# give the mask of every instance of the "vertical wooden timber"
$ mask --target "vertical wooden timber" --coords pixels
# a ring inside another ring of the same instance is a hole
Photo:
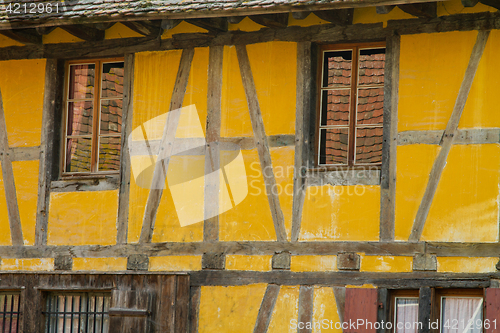
[[[481,58],[489,36],[490,31],[478,31],[477,39],[472,51],[468,66],[465,73],[461,86],[459,90],[455,105],[447,125],[440,142],[441,149],[436,158],[430,173],[426,189],[416,215],[409,241],[415,242],[420,240],[429,211],[442,173],[455,136],[456,136],[459,122],[472,84]]]
[[[276,302],[279,294],[280,289],[279,285],[272,284],[268,284],[267,288],[262,301],[254,328],[254,333],[267,333],[268,329],[271,319]]]
[[[356,322],[359,320],[364,320],[365,324],[367,322],[375,323],[377,320],[377,289],[369,288],[346,288],[346,298],[344,318],[344,322]],[[364,333],[375,333],[377,329],[363,325],[355,328],[354,330],[350,327],[343,331],[351,333],[357,332]]]
[[[485,314],[484,319],[489,321],[490,326],[486,329],[485,325],[485,333],[496,333],[500,332],[498,320],[500,312],[500,288],[486,288],[485,293]]]
[[[418,322],[422,323],[423,325],[422,329],[418,331],[421,333],[430,333],[431,330],[428,324],[432,318],[431,313],[432,315],[432,289],[428,287],[422,287],[419,291],[419,297]]]
[[[122,149],[120,159],[120,183],[117,224],[117,244],[123,244],[127,243],[128,229],[129,198],[130,192],[131,165],[128,139],[133,127],[133,92],[134,78],[135,56],[134,54],[126,54],[125,59],[123,109],[122,122],[124,124],[121,137],[122,143]]]
[[[378,288],[378,301],[377,320],[379,323],[386,322],[386,323],[390,321],[390,300],[389,293],[387,289],[388,288]],[[377,333],[383,333],[387,330],[386,329],[385,327],[381,327],[375,331],[377,331]]]
[[[279,198],[275,190],[276,184],[269,147],[260,108],[252,73],[247,51],[246,45],[236,45],[237,54],[241,75],[249,109],[250,117],[254,134],[254,138],[260,161],[268,199],[275,229],[277,241],[283,242],[287,241],[286,228],[285,230],[283,213],[280,206]]]
[[[335,300],[338,314],[340,322],[344,322],[345,299],[346,289],[345,287],[332,287]]]
[[[190,302],[189,321],[189,325],[188,332],[191,333],[197,333],[198,331],[199,313],[201,293],[201,287],[197,286],[190,288]]]
[[[24,244],[17,198],[12,163],[9,153],[8,136],[1,92],[0,90],[0,152],[3,181],[8,213],[11,235],[12,245],[17,246]]]
[[[299,292],[299,299],[298,322],[303,323],[305,324],[297,327],[297,333],[311,333],[313,329],[305,327],[311,327],[305,323],[312,323],[313,319],[314,297],[314,286],[307,286],[301,285]]]
[[[223,74],[222,68],[224,46],[215,46],[210,48],[209,53],[208,78],[207,113],[206,130],[206,139],[207,143],[205,153],[205,174],[204,211],[205,215],[204,228],[204,241],[217,241],[219,238],[219,189],[220,181],[219,177],[220,161],[220,151],[219,146],[221,123],[222,76]],[[206,176],[212,173],[216,173],[212,176]]]
[[[395,208],[396,186],[396,179],[397,127],[399,72],[400,46],[400,35],[393,34],[387,38],[386,47],[385,79],[384,90],[383,132],[382,166],[381,169],[381,199],[380,222],[380,241],[393,241],[395,236]]]
[[[188,332],[189,320],[189,304],[190,296],[189,275],[177,275],[177,285],[175,297],[176,297],[175,316],[175,322],[176,332]]]
[[[160,145],[160,150],[157,157],[157,162],[154,169],[153,178],[150,191],[146,205],[139,243],[145,243],[150,242],[153,234],[155,220],[157,211],[161,198],[165,184],[166,175],[170,158],[172,152],[175,135],[180,116],[180,112],[170,112],[167,118],[163,134]],[[170,111],[178,110],[182,105],[188,82],[191,65],[194,54],[194,48],[183,50],[178,71],[170,106]]]
[[[299,239],[302,215],[305,193],[307,160],[308,154],[307,149],[308,145],[308,128],[311,106],[311,88],[312,84],[311,61],[311,42],[299,42],[297,45],[297,69],[296,92],[296,111],[295,134],[295,151],[293,197],[291,241],[295,243]]]

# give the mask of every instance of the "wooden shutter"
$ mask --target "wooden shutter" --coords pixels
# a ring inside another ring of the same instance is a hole
[[[485,317],[484,315],[485,323],[485,333],[500,333],[500,288],[486,288],[485,307]],[[488,321],[490,325],[488,329],[486,329]]]
[[[113,290],[112,293],[112,306],[109,312],[110,318],[110,333],[148,333],[151,331],[149,328],[148,318],[151,314],[153,305],[155,302],[153,294],[147,291],[114,290]]]
[[[344,321],[348,327],[344,331],[344,333],[376,333],[376,330],[374,326],[377,321],[377,289],[359,288],[346,288]],[[363,320],[363,325],[357,325],[359,319],[359,323]]]

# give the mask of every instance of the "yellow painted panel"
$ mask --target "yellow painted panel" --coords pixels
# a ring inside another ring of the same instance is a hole
[[[11,239],[10,226],[9,222],[7,206],[5,192],[3,180],[2,167],[0,162],[0,245],[12,245]]]
[[[458,145],[452,146],[448,159],[435,194],[423,232],[422,239],[427,241],[462,242],[496,242],[498,238],[498,213],[500,154],[500,145],[494,144],[485,144],[483,145]]]
[[[5,36],[1,35],[0,36],[0,47],[17,46],[23,46],[24,44],[18,42]]]
[[[381,272],[412,272],[413,257],[399,256],[369,256],[361,255],[361,262],[360,271]]]
[[[337,270],[336,263],[336,259],[337,259],[335,255],[299,255],[291,257],[291,264],[290,271],[300,272],[329,271],[333,271]]]
[[[498,262],[498,258],[494,257],[495,258],[483,257],[482,258],[476,257],[437,257],[437,271],[440,272],[468,273],[478,273],[495,272],[497,271],[495,266]]]
[[[377,288],[374,285],[370,284],[365,284],[361,285],[346,285],[346,288],[365,288],[370,289]]]
[[[22,60],[0,61],[0,88],[2,95],[8,134],[9,147],[32,146],[40,145],[45,73],[45,64],[47,62],[43,59],[36,59],[34,60]]]
[[[293,207],[293,195],[294,151],[294,147],[281,147],[277,148],[271,148],[271,157],[273,165],[273,169],[276,181],[276,192],[279,196],[280,206],[284,216],[284,221],[288,239],[291,237],[291,230]]]
[[[36,212],[37,208],[38,186],[39,161],[14,161],[13,166],[14,176],[16,189],[17,199],[20,215],[24,240],[24,245],[34,245],[35,239]]]
[[[477,31],[454,32],[427,34],[406,35],[401,37],[400,76],[399,87],[398,131],[417,130],[436,130],[445,128],[454,106],[456,99],[477,35]]]
[[[380,186],[364,186],[360,185],[352,186],[336,186],[326,185],[324,186],[313,186],[308,188],[306,192],[302,218],[300,240],[327,240],[350,241],[378,241],[379,233],[380,199]]]
[[[263,28],[265,28],[265,26],[259,24],[252,21],[249,17],[245,17],[242,21],[236,24],[229,24],[228,26],[228,30],[232,31],[237,30],[249,32],[252,31],[257,31]]]
[[[164,39],[173,38],[171,37],[175,34],[186,33],[204,33],[208,32],[207,30],[196,26],[185,21],[182,21],[175,27],[164,32],[161,38]]]
[[[474,13],[490,11],[491,12],[496,12],[497,9],[488,6],[481,3],[477,3],[474,7],[463,7],[461,0],[452,0],[448,1],[437,2],[437,15],[442,16],[458,14]]]
[[[26,259],[1,259],[1,270],[37,271],[52,271],[54,268],[54,258],[40,258],[42,259],[34,258],[30,258]]]
[[[115,24],[105,31],[105,39],[127,38],[136,37],[142,37],[144,36],[132,30],[124,25],[120,23]]]
[[[110,271],[127,271],[127,258],[119,257],[111,257],[107,258],[73,258],[73,271],[99,271],[103,272]]]
[[[129,213],[128,230],[128,243],[135,243],[139,241],[144,215],[145,207],[149,193],[149,189],[137,185],[136,180],[137,175],[132,174],[130,181]],[[151,162],[150,156],[131,156],[131,163],[139,167],[142,165],[149,166]],[[152,179],[152,173],[149,173],[150,179],[146,182],[151,183]],[[164,222],[163,223],[161,218],[159,222],[160,229]],[[166,190],[161,197],[168,195]],[[152,161],[156,162],[156,155]],[[154,238],[155,242],[156,238]]]
[[[395,239],[401,241],[407,241],[410,235],[414,220],[419,206],[425,191],[432,166],[440,148],[436,145],[407,145],[397,147],[396,205],[395,218]]]
[[[219,215],[219,226],[220,234],[219,236],[221,241],[265,241],[276,240],[276,236],[267,196],[265,190],[265,186],[256,149],[242,151],[247,172],[248,194],[244,200],[234,208]],[[221,165],[228,164],[224,162],[231,156],[228,153],[221,152]],[[222,199],[220,205],[228,205],[226,197]],[[246,176],[240,175],[239,178]]]
[[[201,256],[161,256],[157,257],[149,257],[149,271],[190,271],[201,270]]]
[[[353,24],[358,24],[362,23],[365,24],[383,22],[384,28],[387,24],[387,21],[392,20],[397,20],[415,18],[415,17],[407,13],[403,12],[400,8],[396,7],[387,14],[376,14],[376,7],[363,7],[354,9]]]
[[[254,328],[261,302],[265,292],[266,284],[256,284],[254,285],[224,287],[220,286],[212,287],[201,287],[201,294],[199,316],[199,324],[198,333],[213,332],[234,332],[243,333],[245,332],[252,333]]]
[[[116,243],[116,227],[118,204],[118,190],[112,190],[108,191],[82,192],[55,193],[51,193],[48,229],[48,245],[110,245]]]
[[[297,329],[292,327],[290,324],[292,320],[297,320],[298,316],[299,287],[293,286],[281,286],[280,290],[269,326],[268,333],[296,333]]]
[[[64,43],[68,43],[83,42],[83,40],[79,38],[72,35],[64,30],[60,28],[57,28],[47,35],[43,35],[42,38],[43,44]]]
[[[297,52],[296,43],[288,42],[268,42],[270,43],[248,44],[247,49],[251,67],[265,129],[267,135],[286,134],[295,134],[296,85],[296,72],[297,62],[296,58]]]
[[[321,19],[311,12],[305,19],[300,20],[294,19],[292,15],[289,15],[288,25],[291,26],[298,26],[305,27],[314,25],[325,24],[330,24],[330,22]]]
[[[339,322],[340,322],[332,287],[314,287],[313,327],[312,333],[333,332],[342,333]],[[334,326],[337,325],[337,328]]]
[[[261,271],[270,271],[272,268],[271,264],[272,256],[268,255],[256,256],[258,255],[226,255],[226,270],[238,270]]]

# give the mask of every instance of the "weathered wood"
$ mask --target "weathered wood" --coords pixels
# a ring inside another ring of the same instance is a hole
[[[204,235],[203,237],[204,241],[217,241],[219,238],[219,196],[220,174],[219,170],[224,171],[220,169],[220,151],[219,146],[221,126],[222,85],[223,73],[223,66],[222,68],[224,48],[219,46],[209,48],[208,84],[206,134],[205,161],[205,178],[204,201],[204,209],[205,219],[203,229]]]
[[[421,287],[419,291],[419,298],[418,321],[423,323],[423,328],[418,332],[425,333],[430,333],[431,330],[428,324],[432,317],[432,289],[429,287]]]
[[[190,289],[189,276],[177,276],[177,285],[175,297],[176,297],[175,316],[175,324],[176,328],[175,332],[188,332],[189,321],[190,299]]]
[[[237,24],[241,22],[246,16],[231,16],[227,17],[227,19],[228,23],[233,24]]]
[[[485,312],[484,316],[485,324],[487,319],[490,324],[488,328],[485,327],[485,333],[499,333],[498,321],[500,310],[500,288],[487,288],[485,291],[485,301],[484,299],[485,307]]]
[[[149,258],[147,255],[141,254],[137,254],[133,255],[130,255],[127,259],[127,270],[144,271],[148,271],[149,265]]]
[[[180,23],[181,23],[182,20],[166,19],[162,19],[161,22],[161,28],[166,31],[174,28]]]
[[[287,241],[287,236],[284,221],[283,213],[280,206],[279,198],[275,190],[276,184],[269,147],[263,121],[249,60],[246,47],[245,45],[237,45],[236,48],[242,80],[248,104],[249,112],[260,162],[263,172],[262,174],[264,179],[267,195],[275,229],[276,236],[278,241]]]
[[[202,269],[209,269],[224,270],[225,268],[225,264],[226,258],[224,253],[204,253],[202,257]]]
[[[122,23],[130,29],[136,32],[145,36],[149,36],[158,37],[161,33],[163,31],[159,25],[153,24],[151,22],[147,21],[126,21]]]
[[[427,254],[416,254],[413,258],[413,270],[416,271],[437,271],[437,257],[434,255],[429,254],[425,253]]]
[[[337,256],[337,268],[340,270],[359,270],[360,268],[360,255],[356,253],[339,253]]]
[[[270,284],[267,287],[261,303],[260,307],[256,321],[253,332],[256,333],[266,333],[268,329],[273,313],[274,308],[280,291],[280,285]]]
[[[398,102],[400,43],[400,37],[395,34],[387,38],[386,47],[385,79],[384,90],[383,132],[382,159],[381,173],[380,218],[380,241],[389,241],[394,240],[395,234],[395,212],[396,190],[397,143],[398,133]]]
[[[291,254],[288,252],[280,252],[282,253],[277,253],[273,255],[272,260],[272,270],[276,269],[281,270],[279,269],[286,270],[290,270],[291,262]]]
[[[480,129],[458,129],[454,138],[453,144],[483,144],[500,143],[500,128],[482,128]],[[424,144],[439,145],[442,137],[443,137],[444,130],[430,130],[426,131],[406,131],[398,133],[398,145]]]
[[[0,30],[0,34],[1,34],[18,42],[23,44],[27,44],[42,45],[42,36],[34,29],[17,29],[15,30]]]
[[[329,171],[320,169],[307,171],[305,187],[314,186],[332,185],[335,186],[341,185],[345,186],[368,185],[380,185],[381,181],[381,170],[376,167],[371,168],[366,166],[366,168],[354,169],[349,169]]]
[[[12,161],[25,161],[38,160],[40,156],[40,146],[36,146],[32,147],[13,147],[9,148],[9,152],[11,160]]]
[[[436,18],[437,16],[437,3],[435,2],[430,2],[428,3],[423,3],[403,4],[398,6],[401,10],[411,15],[421,18]]]
[[[354,9],[337,9],[339,10],[316,11],[313,13],[321,19],[325,20],[334,24],[341,25],[351,25],[353,19]]]
[[[312,286],[301,285],[299,292],[299,303],[298,318],[298,322],[303,324],[302,329],[298,324],[297,333],[311,333],[312,331],[311,326],[306,323],[312,323],[313,319],[314,294],[314,287]]]
[[[387,14],[391,12],[395,7],[395,5],[387,5],[385,6],[377,6],[376,9],[376,13],[379,14]]]
[[[473,7],[480,1],[478,0],[461,0],[462,5],[465,7]]]
[[[336,286],[332,287],[335,300],[336,303],[337,313],[339,317],[339,321],[342,322],[344,321],[345,303],[345,298],[346,288],[344,287],[339,287]]]
[[[133,121],[133,102],[135,58],[135,54],[126,54],[124,64],[124,83],[123,98],[122,121],[123,124],[121,136],[121,143],[120,170],[119,193],[117,223],[117,244],[123,244],[127,243],[130,188],[131,166],[129,141],[129,137],[132,131]]]
[[[157,157],[157,162],[155,166],[151,188],[146,205],[139,243],[145,243],[150,242],[153,234],[155,220],[157,211],[162,195],[169,163],[176,131],[181,112],[171,112],[181,108],[187,86],[192,61],[194,54],[194,49],[183,50],[170,105],[170,112],[166,121],[162,139],[160,146],[160,150]]]
[[[210,32],[218,33],[219,32],[227,32],[228,28],[228,23],[226,18],[204,18],[200,19],[187,19],[186,21],[201,28],[208,30]]]
[[[391,305],[390,294],[386,288],[379,288],[377,298],[377,322],[381,323],[384,322],[386,323],[391,321]],[[375,330],[378,333],[383,333],[386,331],[386,327],[381,327]]]
[[[52,26],[47,26],[45,27],[36,27],[35,29],[38,34],[43,35],[47,35],[56,29],[58,27]],[[109,24],[108,28],[113,24],[109,23],[108,26]],[[104,30],[108,29],[106,28],[107,29],[102,29]]]
[[[292,17],[297,20],[302,20],[308,17],[311,13],[312,12],[303,11],[301,12],[292,12]]]
[[[420,239],[434,196],[450,150],[457,130],[461,115],[465,105],[472,83],[489,36],[489,31],[480,31],[477,36],[477,40],[473,48],[469,62],[457,98],[455,105],[440,143],[441,149],[436,158],[430,173],[426,189],[416,215],[410,236],[408,241],[417,241]]]
[[[190,301],[189,324],[189,333],[197,333],[198,331],[199,313],[201,293],[201,287],[197,286],[199,287],[191,287],[190,290]]]
[[[356,322],[359,320],[366,322],[376,323],[377,319],[377,289],[369,288],[348,288],[346,291],[346,299],[344,319],[345,322]],[[363,325],[354,329],[350,327],[343,332],[370,332],[374,333],[376,331],[373,327],[371,328]]]
[[[280,28],[286,28],[288,25],[288,13],[285,13],[281,14],[267,14],[254,16],[250,16],[249,18],[256,23],[271,28],[279,29]]]
[[[295,153],[293,187],[292,220],[291,241],[295,242],[299,240],[303,205],[305,197],[305,187],[306,181],[305,176],[307,167],[308,145],[309,145],[308,138],[308,126],[310,119],[311,101],[314,101],[311,97],[312,82],[311,61],[311,50],[312,46],[310,42],[302,42],[297,44],[297,56],[296,111],[295,134]]]
[[[76,37],[86,41],[101,41],[104,39],[105,33],[104,31],[94,28],[88,26],[72,25],[65,25],[60,28]]]
[[[16,246],[23,245],[24,243],[17,198],[12,162],[8,153],[9,147],[7,129],[1,91],[0,92],[0,158],[5,196],[7,204],[7,208],[10,228],[12,245]]]
[[[50,192],[66,192],[89,191],[94,191],[115,190],[120,187],[120,181],[118,176],[110,176],[105,178],[83,179],[75,179],[73,180],[69,179],[54,181],[50,181]]]

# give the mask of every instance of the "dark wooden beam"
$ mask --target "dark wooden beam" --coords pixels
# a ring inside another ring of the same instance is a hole
[[[320,11],[315,11],[314,14],[320,18],[320,19],[325,20],[334,24],[339,25],[351,25],[353,17],[354,9],[340,9],[336,10]]]
[[[309,285],[301,285],[299,291],[298,323],[313,323],[314,301],[314,287]],[[309,325],[302,325],[302,327],[298,326],[297,333],[311,333],[313,328]]]
[[[61,28],[76,37],[86,41],[102,41],[104,38],[105,32],[102,30],[87,26],[75,25],[69,25],[67,26],[61,26]]]
[[[93,24],[93,27],[99,30],[106,30],[112,27],[115,23],[113,22],[105,22],[103,23],[99,23]]]
[[[308,17],[311,12],[307,11],[303,11],[299,12],[292,12],[292,17],[297,20],[302,20]]]
[[[465,7],[473,7],[480,1],[478,0],[461,0],[462,5]]]
[[[398,7],[405,12],[411,15],[421,18],[436,18],[437,16],[437,4],[436,2],[433,2],[429,3],[425,3],[407,4],[399,5]]]
[[[0,30],[0,34],[1,34],[18,42],[24,44],[33,45],[42,44],[42,36],[35,30],[37,29],[19,29],[17,30]]]
[[[227,19],[228,23],[235,24],[237,24],[241,22],[246,16],[229,16],[231,17],[227,17]]]
[[[152,22],[148,21],[126,21],[122,23],[122,24],[134,31],[145,36],[152,36],[156,37],[160,35],[162,31],[162,30],[159,24],[153,24]]]
[[[479,1],[483,4],[497,9],[500,10],[500,1],[498,0],[481,0]]]
[[[268,329],[271,319],[273,312],[280,290],[280,286],[273,284],[269,284],[266,289],[263,299],[261,303],[256,322],[254,328],[253,333],[267,333]]]
[[[282,14],[268,14],[262,15],[250,16],[250,19],[256,23],[271,28],[277,29],[282,28],[286,28],[288,25],[288,16],[287,12]]]
[[[162,29],[165,31],[175,28],[182,20],[166,19],[162,19],[160,25],[161,29]]]
[[[205,19],[188,19],[186,20],[187,22],[199,27],[207,30],[210,32],[218,33],[221,32],[227,32],[228,30],[228,22],[226,18],[207,18]]]
[[[384,6],[377,6],[376,9],[377,14],[387,14],[391,12],[395,7],[395,5],[388,5]]]
[[[53,26],[49,26],[51,27],[39,27],[35,28],[37,33],[41,35],[47,35],[57,28],[58,27]]]

